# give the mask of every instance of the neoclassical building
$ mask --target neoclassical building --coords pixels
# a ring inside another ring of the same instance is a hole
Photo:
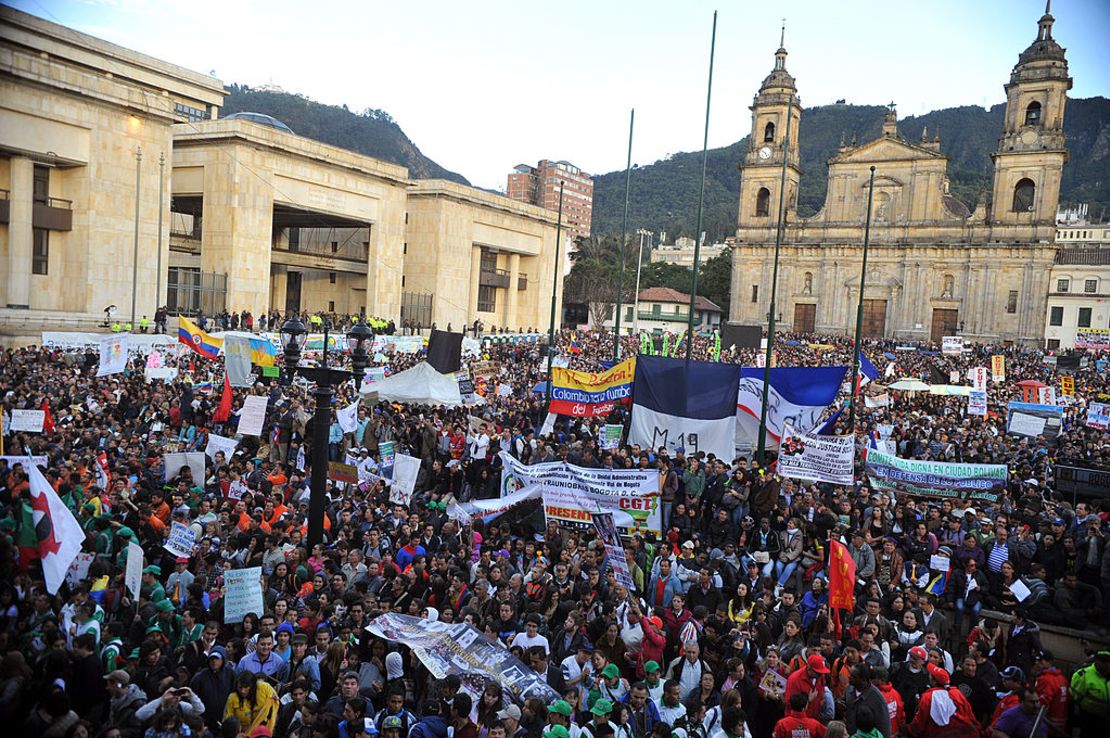
[[[841,145],[836,156],[828,161],[827,194],[823,207],[812,217],[800,217],[795,209],[801,172],[796,138],[804,113],[793,76],[786,70],[786,48],[777,49],[773,71],[766,77],[752,105],[752,130],[741,172],[738,223],[733,258],[731,322],[765,325],[770,306],[773,262],[784,155],[786,159],[784,222],[776,304],[778,325],[782,330],[850,334],[855,326],[870,170],[876,168],[867,274],[864,283],[864,336],[933,341],[955,333],[982,342],[1042,342],[1050,273],[1054,259],[1055,220],[1062,170],[1067,158],[1063,125],[1067,91],[1072,87],[1064,50],[1052,36],[1053,17],[1047,12],[1039,19],[1036,39],[1020,55],[1007,84],[1005,122],[993,158],[993,185],[972,211],[948,192],[947,163],[939,138],[904,139],[898,132],[895,109],[889,108],[879,138],[859,144]]]

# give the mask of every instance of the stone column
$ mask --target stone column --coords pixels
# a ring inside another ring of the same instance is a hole
[[[33,246],[33,227],[32,223],[33,201],[33,183],[34,165],[32,160],[24,157],[12,157],[10,161],[10,198],[8,259],[7,308],[28,309],[30,304]]]
[[[510,279],[507,292],[506,307],[504,315],[505,324],[512,330],[517,329],[518,282],[520,267],[520,254],[516,253],[511,253],[509,259],[509,267]]]
[[[466,321],[467,323],[472,324],[477,317],[478,296],[481,260],[481,250],[475,246],[471,245],[470,269],[468,278],[469,280],[469,292]]]

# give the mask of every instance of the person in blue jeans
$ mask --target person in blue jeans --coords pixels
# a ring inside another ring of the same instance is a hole
[[[780,553],[775,564],[775,573],[778,587],[783,587],[793,574],[797,567],[803,550],[803,541],[797,518],[790,518],[787,522],[787,529],[781,535]]]

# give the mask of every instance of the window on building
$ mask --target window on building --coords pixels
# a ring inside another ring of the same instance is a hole
[[[1050,313],[1049,322],[1050,326],[1063,326],[1063,306],[1052,306],[1050,309]]]
[[[1084,293],[1097,293],[1098,280],[1096,279],[1086,279],[1084,283]]]
[[[764,134],[764,142],[774,142],[775,138],[775,124],[772,122],[768,122],[765,127]]]
[[[33,202],[40,204],[48,204],[49,198],[50,168],[45,166],[35,165],[33,169]]]
[[[754,303],[758,302],[758,298],[759,286],[757,285],[752,285],[751,298],[751,302]]]
[[[1088,328],[1091,326],[1092,308],[1086,307],[1081,307],[1078,311],[1078,318],[1077,325],[1081,328]]]
[[[1059,348],[1060,343],[1059,339],[1048,339],[1046,348],[1049,350],[1055,350]]]
[[[480,256],[480,270],[484,272],[492,272],[496,270],[497,264],[497,254],[487,249],[482,248]]]
[[[329,280],[330,284],[334,284],[333,285],[337,283],[337,274],[334,272],[330,272],[329,275]]]
[[[1035,188],[1035,184],[1031,179],[1023,178],[1016,183],[1014,190],[1012,209],[1015,212],[1031,212],[1034,206]]]
[[[633,306],[629,306],[626,308],[625,321],[628,322],[632,322],[634,315],[634,310]]]
[[[1025,116],[1025,126],[1036,126],[1040,124],[1041,118],[1041,103],[1034,101],[1027,106]]]
[[[337,241],[332,241],[331,244],[331,252],[334,254],[338,252],[339,248],[339,242]]]
[[[1058,279],[1057,282],[1056,291],[1059,293],[1065,293],[1069,292],[1070,284],[1070,279]]]
[[[329,305],[328,309],[330,313],[335,311],[335,302],[333,301],[329,301],[328,305]]]
[[[1010,314],[1015,314],[1017,309],[1018,291],[1016,290],[1010,290],[1008,294],[1006,312]]]
[[[491,313],[496,311],[496,288],[486,285],[479,285],[477,311]]]
[[[288,251],[295,252],[299,251],[300,239],[300,228],[293,226],[295,227],[290,227],[288,237]]]
[[[42,228],[34,228],[33,233],[32,274],[37,275],[47,275],[49,264],[49,230]]]
[[[768,216],[769,214],[769,206],[770,192],[766,187],[762,187],[757,193],[755,214],[757,217]]]
[[[659,318],[662,313],[662,306],[658,303],[654,303],[656,304],[652,304],[652,310],[651,310],[653,318]]]

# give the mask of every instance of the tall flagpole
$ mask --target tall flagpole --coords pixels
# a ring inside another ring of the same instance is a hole
[[[686,339],[686,361],[691,360],[692,351],[699,262],[703,216],[704,194],[707,164],[707,148],[715,47],[715,38],[717,22],[717,11],[714,11],[712,29],[706,109],[704,129],[701,174],[695,234],[695,243],[690,300],[688,310],[688,325]]]
[[[857,310],[851,381],[851,392],[849,408],[849,434],[854,442],[856,431],[855,421],[859,387],[860,354],[861,348],[864,299],[864,291],[866,276],[869,241],[869,233],[871,224],[874,183],[876,166],[870,166],[870,174],[862,258],[860,278],[859,295]]]
[[[619,268],[614,331],[613,361],[617,362],[620,358],[620,328],[624,271],[625,271],[625,249],[627,238],[627,228],[629,204],[632,146],[634,122],[634,107],[630,114],[630,118],[627,161],[626,168],[626,181],[621,240],[619,250],[620,264]]]
[[[777,281],[784,224],[786,193],[786,180],[792,118],[793,94],[788,99],[787,122],[783,147],[783,158],[780,179],[780,186],[773,266],[770,304],[768,318],[768,332],[765,359],[757,458],[761,465],[765,462],[766,448],[766,426],[770,385],[770,374],[775,333],[777,288]]]
[[[557,286],[562,275],[562,270],[560,262],[561,235],[562,227],[563,201],[565,181],[559,180],[559,199],[557,221],[556,248],[555,259],[553,270],[553,282],[551,298],[549,333],[547,370],[546,405],[549,409],[552,395],[552,369],[555,350],[555,327]]]

